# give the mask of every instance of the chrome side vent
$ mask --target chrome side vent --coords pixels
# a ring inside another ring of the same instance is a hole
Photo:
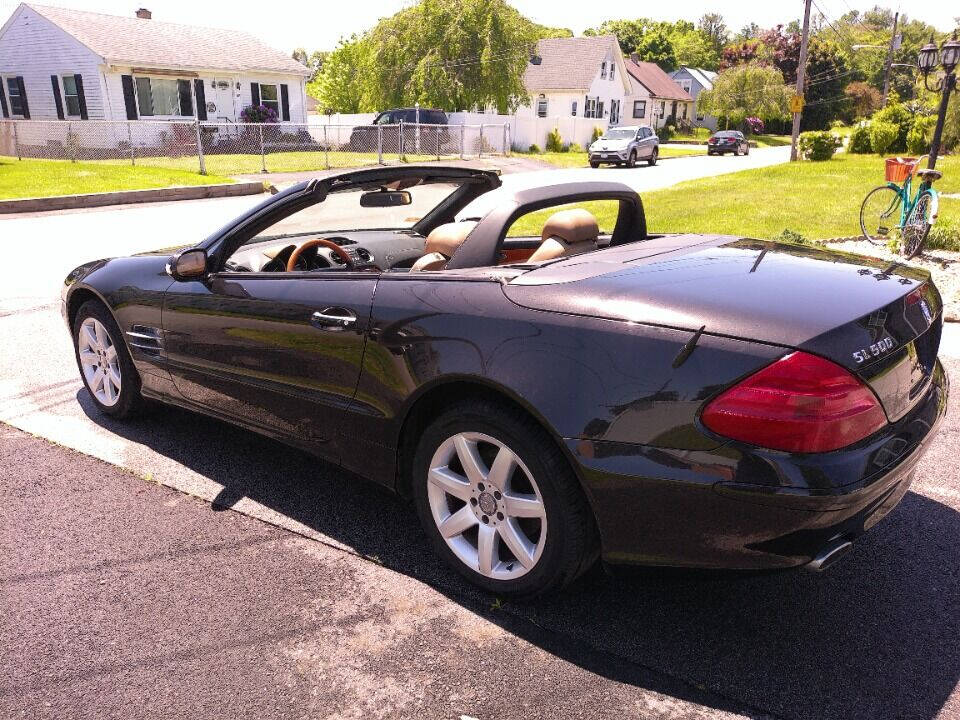
[[[163,352],[162,337],[162,329],[139,325],[133,325],[130,331],[126,332],[128,345],[150,356],[161,356]]]

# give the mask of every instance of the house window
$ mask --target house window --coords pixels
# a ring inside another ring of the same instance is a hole
[[[610,100],[610,124],[614,125],[619,123],[620,104],[620,100]]]
[[[192,107],[184,107],[181,101],[180,82],[176,79],[141,77],[135,77],[139,115],[144,116],[183,116],[192,115]]]
[[[583,116],[586,118],[593,118],[597,117],[596,112],[597,102],[595,98],[590,98],[585,98],[584,112]]]
[[[607,75],[607,64],[604,60],[601,64],[601,79],[606,79]]]
[[[659,117],[661,118],[665,117],[665,101],[661,101],[659,104]]]
[[[688,115],[688,106],[686,103],[682,105],[682,111],[681,115],[683,120],[687,119]]]
[[[25,115],[24,110],[23,96],[21,96],[19,83],[17,77],[6,77],[7,91],[7,95],[9,103],[10,115]]]
[[[691,89],[691,80],[687,79],[681,79],[679,82],[680,87],[685,91],[689,93]]]
[[[615,79],[615,63],[611,61],[609,72],[609,80],[612,81]]]
[[[65,75],[61,77],[63,92],[63,98],[65,106],[66,116],[81,116],[79,95],[77,87],[75,75]]]
[[[548,106],[548,102],[546,98],[539,98],[537,102],[537,117],[547,117]]]
[[[596,118],[604,118],[604,105],[603,101],[598,101],[597,106],[597,111]]]
[[[572,117],[577,115],[578,103],[577,101],[572,101],[571,106],[571,113]]]
[[[633,108],[633,118],[644,118],[646,110],[646,100],[638,100],[634,101]]]
[[[280,111],[278,90],[278,86],[274,84],[259,84],[261,105],[265,106],[271,109],[276,113],[278,118],[280,117]]]

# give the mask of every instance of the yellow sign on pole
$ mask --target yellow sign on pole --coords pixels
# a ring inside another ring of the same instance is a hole
[[[794,94],[790,99],[789,104],[789,108],[792,113],[798,113],[802,112],[805,102],[803,95],[798,94]]]

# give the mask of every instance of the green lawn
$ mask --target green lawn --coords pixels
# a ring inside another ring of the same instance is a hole
[[[791,163],[680,183],[670,188],[646,193],[642,195],[649,231],[654,232],[703,232],[742,235],[764,239],[777,237],[786,228],[812,240],[859,234],[859,209],[863,198],[870,189],[883,183],[883,159],[876,156],[839,154],[832,161]],[[941,192],[960,193],[960,157],[940,158],[938,166],[946,176],[936,185]],[[522,216],[509,230],[511,236],[539,235],[544,221],[557,207]],[[596,215],[602,231],[609,232],[616,221],[617,205],[608,201],[577,203]],[[941,219],[953,218],[960,209],[960,201],[945,199],[941,204]]]
[[[774,238],[787,228],[811,240],[859,234],[859,209],[863,198],[870,189],[883,183],[883,159],[873,155],[855,155],[839,154],[829,161],[790,163],[682,183],[667,189],[646,193],[643,197],[649,229],[653,232],[689,231],[741,234],[759,238]],[[936,185],[941,192],[960,192],[960,157],[941,158],[937,165],[946,176]]]
[[[115,165],[98,162],[84,162],[74,163],[56,160],[18,160],[14,158],[0,157],[0,199],[55,196],[60,195],[158,188],[188,185],[200,185],[233,182],[228,178],[211,175],[203,176],[195,171],[177,170],[143,166]]]

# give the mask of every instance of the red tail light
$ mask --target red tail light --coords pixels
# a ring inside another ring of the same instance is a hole
[[[720,435],[763,447],[794,452],[825,452],[847,446],[868,436],[888,423],[885,413],[872,391],[851,373],[833,362],[802,352],[794,352],[750,376],[711,401],[702,412],[701,419],[706,427]]]

